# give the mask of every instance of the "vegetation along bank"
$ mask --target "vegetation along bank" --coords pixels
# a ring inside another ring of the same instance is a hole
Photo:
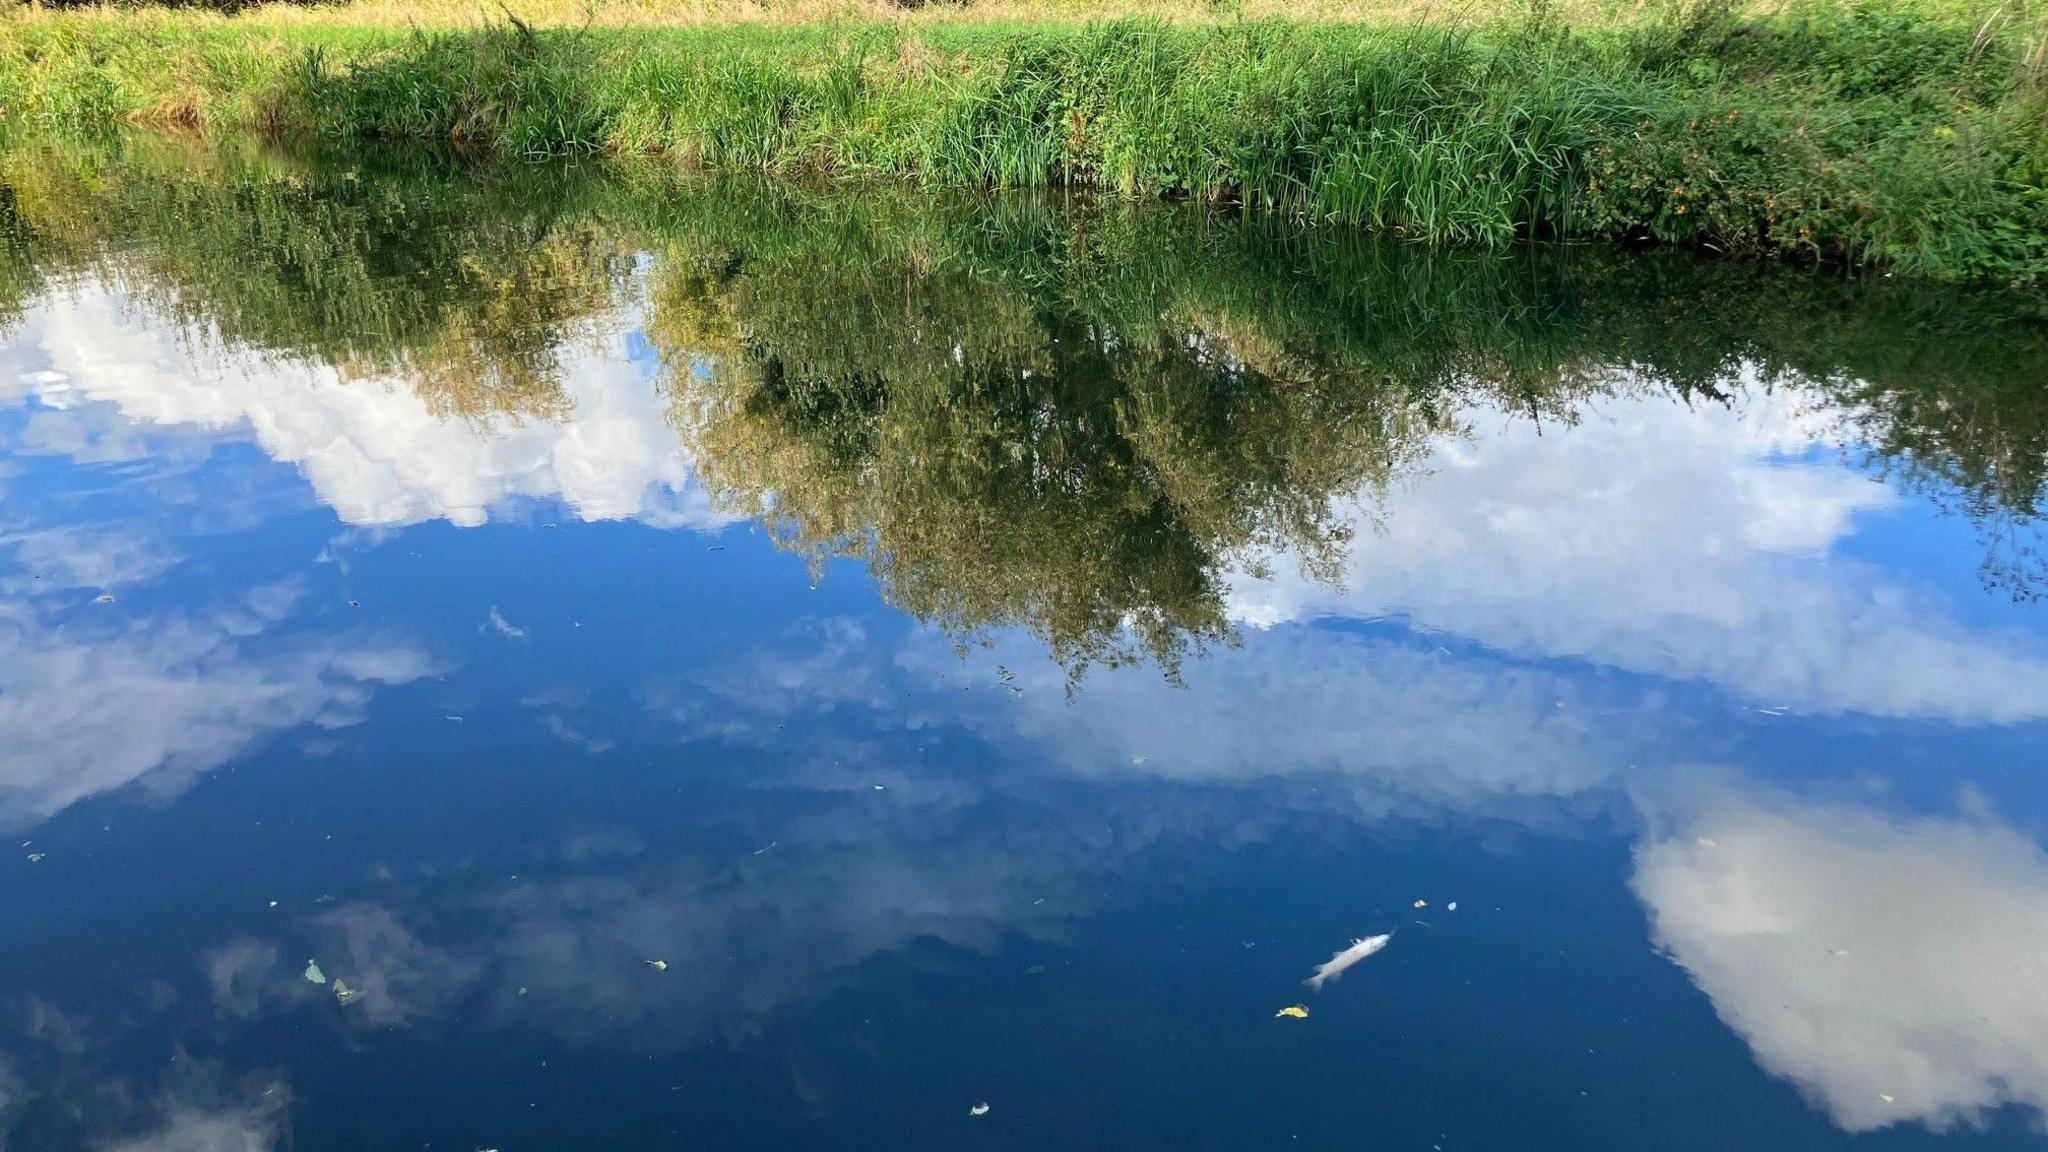
[[[0,114],[14,132],[100,132],[125,122],[189,130],[449,144],[516,157],[588,152],[799,175],[874,176],[937,184],[1098,187],[1125,196],[1192,196],[1303,220],[1363,224],[1422,239],[1496,245],[1521,237],[1597,237],[1828,261],[1935,279],[2037,285],[2048,277],[2048,18],[2025,9],[1911,0],[1753,9],[1718,0],[1672,8],[1417,9],[1309,5],[1287,16],[1248,6],[1156,7],[1148,0],[1082,7],[1014,0],[911,10],[807,0],[780,9],[732,0],[497,10],[370,0],[352,6],[211,11],[157,8],[21,9],[0,20]]]

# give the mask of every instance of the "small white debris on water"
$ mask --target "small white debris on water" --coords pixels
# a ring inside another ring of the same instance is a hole
[[[991,1105],[986,1102],[974,1104],[970,1109],[970,1115],[974,1117],[979,1117],[987,1114],[991,1109]]]
[[[1450,901],[1446,907],[1446,911],[1455,912],[1458,907],[1458,903],[1455,901]]]
[[[645,962],[648,966],[655,968],[658,971],[666,971],[668,967],[668,963],[664,960],[649,960]]]

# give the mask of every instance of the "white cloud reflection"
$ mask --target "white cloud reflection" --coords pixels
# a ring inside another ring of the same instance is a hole
[[[567,349],[563,385],[572,410],[567,420],[500,420],[488,427],[433,412],[400,381],[344,381],[331,369],[265,356],[221,351],[206,341],[182,340],[104,289],[83,286],[42,302],[22,320],[7,360],[16,370],[0,376],[0,401],[35,400],[69,415],[65,429],[36,437],[39,446],[85,459],[143,450],[133,430],[173,428],[253,439],[270,458],[298,467],[321,501],[351,526],[389,526],[441,519],[460,525],[482,524],[499,508],[518,499],[559,499],[583,520],[637,519],[666,526],[717,527],[731,518],[711,510],[647,372],[627,359],[618,340],[601,350]],[[95,407],[100,427],[86,430],[88,412]]]
[[[1257,627],[1329,615],[1370,618],[1391,615],[1518,654],[1580,658],[1641,673],[1710,682],[1753,702],[1816,711],[2005,722],[2048,716],[2048,657],[2038,639],[1968,628],[1953,621],[1953,607],[1879,567],[1841,555],[1860,517],[1891,509],[1898,499],[1889,488],[1842,463],[1798,460],[1803,454],[1832,454],[1832,417],[1792,392],[1754,392],[1731,408],[1681,405],[1664,396],[1615,397],[1588,404],[1577,427],[1541,430],[1525,418],[1481,412],[1470,416],[1474,434],[1440,441],[1427,475],[1390,494],[1374,525],[1360,520],[1349,558],[1348,590],[1336,591],[1299,577],[1233,580],[1234,616]]]
[[[1154,777],[1189,782],[1242,782],[1289,775],[1324,776],[1326,791],[1342,794],[1364,814],[1442,812],[1500,814],[1582,794],[1614,778],[1660,711],[1654,700],[1621,707],[1598,686],[1488,653],[1449,654],[1388,637],[1322,629],[1287,629],[1253,635],[1227,657],[1188,665],[1178,687],[1145,670],[1094,676],[1071,701],[1063,693],[1060,672],[1020,651],[1009,655],[1025,671],[1020,696],[986,690],[975,716],[991,739],[1034,747],[1064,771],[1092,778]],[[951,656],[932,646],[911,649],[904,658],[929,674]]]
[[[275,589],[264,589],[237,605],[213,614],[137,622],[133,627],[61,628],[18,615],[0,620],[0,829],[14,830],[33,825],[86,798],[137,784],[156,795],[176,795],[200,773],[223,764],[264,736],[306,723],[332,727],[355,723],[375,686],[415,680],[433,669],[425,653],[406,644],[329,640],[270,642],[263,632],[280,610]]]
[[[2048,882],[2048,858],[2033,841],[1990,819],[1893,819],[1860,807],[1798,800],[1766,791],[1723,787],[1688,800],[1683,814],[1638,849],[1633,886],[1649,912],[1656,944],[1689,972],[1724,1022],[1748,1043],[1763,1068],[1794,1083],[1841,1128],[1861,1132],[1909,1120],[1940,1128],[1974,1120],[2007,1103],[2048,1112]]]
[[[243,1099],[210,1100],[202,1103],[168,1095],[159,1103],[160,1115],[152,1126],[140,1133],[101,1144],[102,1152],[269,1152],[279,1146],[284,1134],[288,1096],[282,1084],[273,1083]]]

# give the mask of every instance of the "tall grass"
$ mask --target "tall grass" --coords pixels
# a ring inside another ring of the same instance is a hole
[[[81,128],[129,120],[220,130],[256,128],[340,139],[448,143],[515,157],[586,151],[667,156],[700,165],[1012,187],[1089,184],[1133,196],[1192,196],[1305,220],[1365,224],[1412,237],[1496,245],[1516,237],[1598,235],[1886,267],[1939,279],[2036,283],[2048,273],[2048,108],[2038,19],[1988,18],[1890,2],[1752,16],[1712,1],[1661,16],[1575,31],[1543,10],[1509,22],[1316,23],[1265,19],[1193,24],[1144,19],[1091,23],[872,22],[816,26],[538,27],[519,19],[468,28],[401,28],[163,15],[22,19],[0,23],[0,115]]]

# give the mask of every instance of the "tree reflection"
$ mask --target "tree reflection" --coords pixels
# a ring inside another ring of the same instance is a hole
[[[2039,301],[1646,254],[1556,248],[1477,256],[1222,218],[1197,209],[711,181],[650,170],[472,169],[133,141],[114,164],[101,151],[44,146],[0,151],[0,322],[73,278],[97,277],[200,340],[330,366],[348,380],[400,382],[448,418],[563,420],[565,350],[637,326],[662,361],[676,429],[724,506],[758,517],[779,541],[818,564],[845,557],[868,564],[891,601],[967,643],[1002,627],[1030,629],[1075,678],[1091,667],[1150,659],[1172,676],[1189,654],[1232,639],[1225,582],[1280,555],[1321,581],[1342,582],[1346,535],[1388,487],[1421,470],[1478,413],[1566,426],[1604,396],[1663,393],[1688,404],[1730,404],[1750,389],[1791,389],[1834,417],[1853,452],[1981,525],[1993,584],[2031,598],[2048,582],[2036,541],[2048,465],[2048,330]]]
[[[606,331],[630,260],[611,234],[573,206],[578,182],[562,173],[524,172],[477,184],[448,169],[385,166],[366,156],[344,162],[241,148],[207,150],[183,141],[141,138],[124,142],[117,161],[99,151],[52,147],[0,150],[9,257],[1,261],[0,288],[13,300],[69,278],[92,276],[116,284],[137,303],[191,336],[230,348],[326,364],[349,380],[402,380],[437,414],[468,419],[558,419],[566,414],[559,377],[563,347]]]

